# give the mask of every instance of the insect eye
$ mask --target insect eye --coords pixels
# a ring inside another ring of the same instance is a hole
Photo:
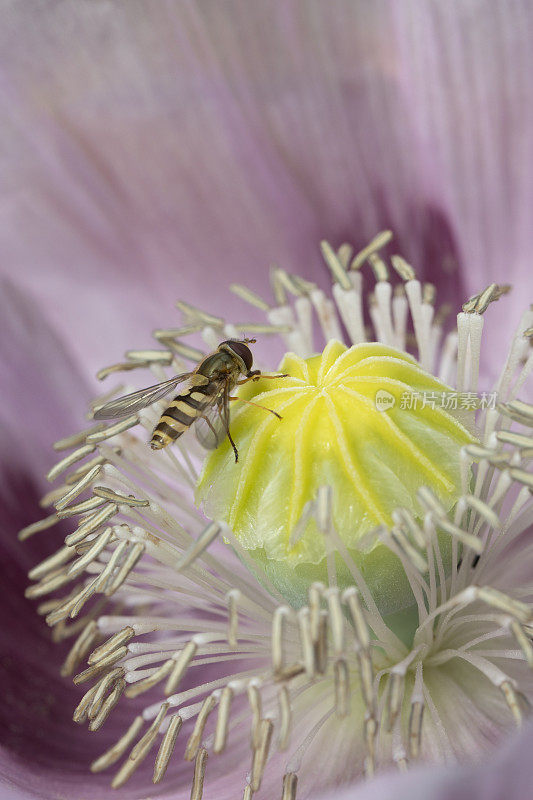
[[[229,341],[223,343],[228,345],[235,354],[241,358],[245,365],[247,372],[251,369],[253,362],[253,356],[250,350],[247,345],[242,342],[229,340]]]

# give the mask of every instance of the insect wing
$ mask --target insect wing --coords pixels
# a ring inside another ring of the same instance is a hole
[[[201,417],[198,418],[194,426],[196,437],[199,442],[205,449],[214,450],[219,446],[226,436],[226,428],[222,410],[223,408],[224,385],[222,385],[219,392],[215,396],[209,407],[205,409]]]
[[[111,401],[96,409],[94,413],[94,419],[101,420],[123,417],[136,412],[154,403],[165,396],[180,383],[191,377],[193,373],[187,372],[175,376],[167,381],[139,390]]]

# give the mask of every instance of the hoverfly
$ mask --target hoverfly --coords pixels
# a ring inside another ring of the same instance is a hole
[[[153,432],[150,444],[153,450],[162,449],[177,440],[193,423],[197,423],[197,437],[206,448],[213,449],[227,436],[233,448],[236,463],[238,459],[238,451],[230,433],[229,420],[229,400],[243,400],[230,394],[237,385],[261,378],[281,378],[287,375],[263,375],[259,369],[252,370],[253,357],[248,345],[255,343],[256,339],[230,340],[220,342],[217,350],[205,357],[192,372],[181,373],[168,380],[113,400],[96,409],[93,417],[98,420],[117,418],[133,414],[163,398],[182,382],[188,381],[188,387],[173,399],[163,413]],[[242,401],[263,408],[281,419],[279,413],[251,401]],[[203,430],[198,426],[203,422]],[[241,374],[246,377],[239,380]]]

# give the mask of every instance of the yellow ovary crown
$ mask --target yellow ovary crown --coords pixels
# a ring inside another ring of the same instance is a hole
[[[448,510],[454,505],[461,490],[460,447],[473,441],[464,412],[446,410],[452,390],[421,368],[412,356],[378,343],[359,344],[349,348],[335,340],[329,342],[322,354],[305,359],[287,353],[278,368],[287,378],[250,382],[241,388],[240,396],[274,410],[282,416],[282,421],[265,411],[238,401],[232,404],[231,430],[239,451],[239,461],[235,464],[228,440],[207,457],[196,494],[209,517],[226,521],[244,548],[260,552],[263,559],[279,561],[290,566],[318,564],[326,557],[326,542],[313,517],[295,541],[292,534],[307,504],[324,485],[332,488],[333,518],[336,530],[349,550],[369,554],[379,543],[365,534],[382,525],[392,527],[392,510],[401,506],[419,515],[415,492],[422,486],[429,486]]]

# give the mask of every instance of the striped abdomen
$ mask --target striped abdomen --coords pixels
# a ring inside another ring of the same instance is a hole
[[[212,381],[206,385],[194,387],[186,394],[176,396],[165,410],[154,430],[150,444],[153,450],[162,449],[176,440],[202,415],[213,400],[219,389],[219,383]]]

